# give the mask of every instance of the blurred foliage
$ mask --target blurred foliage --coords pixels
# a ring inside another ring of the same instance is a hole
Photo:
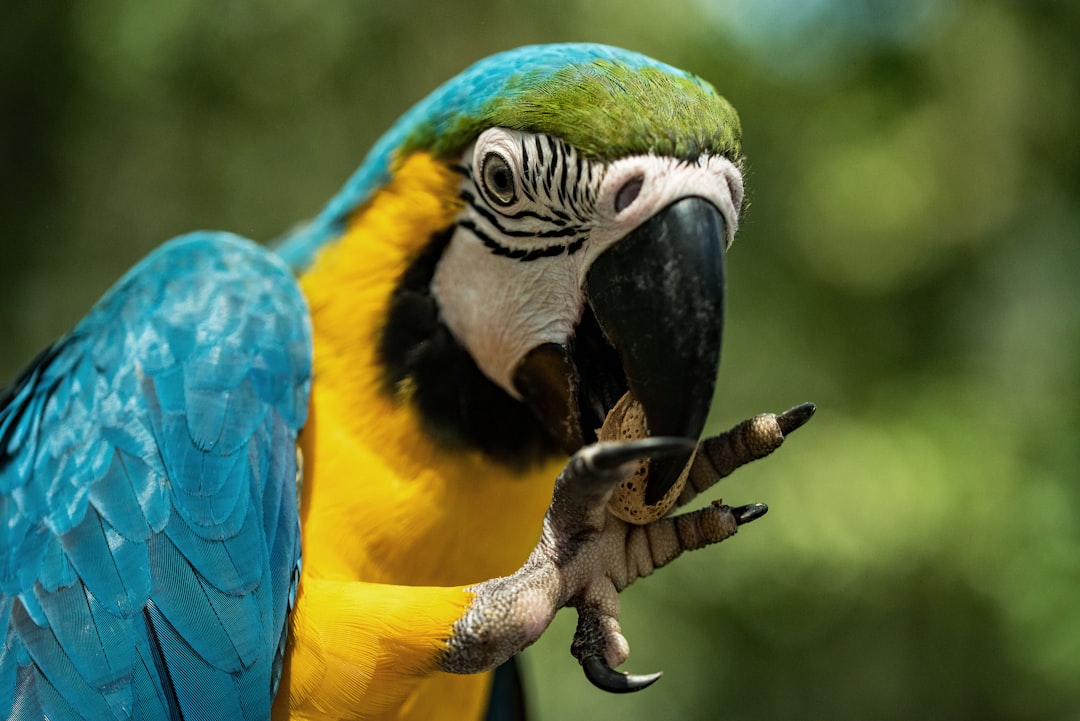
[[[265,241],[318,210],[397,114],[468,63],[491,52],[530,42],[592,40],[630,47],[694,71],[714,83],[741,111],[752,204],[730,256],[729,317],[713,430],[758,412],[814,399],[819,416],[777,455],[726,480],[721,492],[732,502],[769,501],[772,513],[720,548],[696,553],[624,593],[624,629],[633,646],[632,670],[668,672],[653,689],[630,697],[609,697],[589,688],[567,651],[574,618],[566,611],[527,658],[534,705],[541,719],[1076,719],[1080,717],[1080,242],[1080,93],[1080,6],[1070,0],[933,2],[797,0],[577,0],[554,10],[545,2],[406,0],[398,3],[81,0],[11,0],[0,36],[0,103],[3,108],[0,279],[0,376],[6,377],[79,318],[100,293],[142,254],[171,235],[202,227],[225,228]]]

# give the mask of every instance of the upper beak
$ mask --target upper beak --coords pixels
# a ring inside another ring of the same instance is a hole
[[[724,271],[723,250],[728,230],[719,209],[704,199],[689,196],[665,208],[598,257],[587,274],[585,292],[589,304],[603,333],[619,355],[630,392],[643,406],[650,436],[700,437],[709,411],[720,361],[724,300]],[[689,458],[689,454],[652,462],[644,501],[652,505],[672,487]]]

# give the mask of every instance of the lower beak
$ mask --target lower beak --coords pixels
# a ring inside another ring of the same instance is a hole
[[[643,405],[650,436],[674,436],[699,439],[710,408],[720,359],[724,301],[724,273],[723,250],[727,229],[722,215],[711,202],[692,196],[668,206],[598,257],[587,274],[586,297],[603,333],[619,355],[630,392]],[[689,458],[688,454],[655,461],[651,466],[645,501],[651,504],[659,500],[674,483]]]

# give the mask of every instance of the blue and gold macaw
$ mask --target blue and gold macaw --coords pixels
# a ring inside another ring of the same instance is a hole
[[[576,606],[580,620],[572,649],[595,684],[614,690],[635,690],[653,679],[615,672],[629,651],[618,625],[618,591],[684,551],[724,539],[765,507],[720,505],[638,526],[608,512],[611,489],[650,456],[646,502],[654,503],[682,481],[681,503],[743,463],[768,453],[809,416],[808,407],[758,417],[699,445],[719,361],[724,251],[734,237],[743,200],[739,123],[732,108],[705,81],[640,55],[605,46],[574,44],[522,48],[480,61],[401,117],[324,211],[271,252],[233,234],[202,232],[167,242],[127,274],[68,335],[42,353],[0,397],[0,716],[16,719],[469,719],[521,710],[510,672],[490,673],[541,635],[560,606]],[[645,411],[647,438],[596,443],[608,413],[628,391]]]

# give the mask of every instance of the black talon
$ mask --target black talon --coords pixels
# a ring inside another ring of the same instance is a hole
[[[662,673],[658,672],[650,674],[627,674],[613,670],[602,656],[593,654],[581,659],[581,664],[588,680],[599,689],[612,693],[629,693],[639,691],[651,685],[661,677]]]
[[[696,446],[696,441],[688,438],[670,437],[650,437],[637,440],[599,445],[589,459],[589,465],[596,470],[603,471],[614,470],[625,463],[646,458],[658,458],[688,452]]]
[[[786,436],[799,428],[807,422],[814,414],[816,410],[816,404],[808,402],[796,406],[784,412],[778,416],[776,420],[783,434]]]
[[[768,510],[768,506],[762,502],[734,508],[733,507],[732,512],[736,520],[736,524],[740,526],[751,522],[766,514]]]

